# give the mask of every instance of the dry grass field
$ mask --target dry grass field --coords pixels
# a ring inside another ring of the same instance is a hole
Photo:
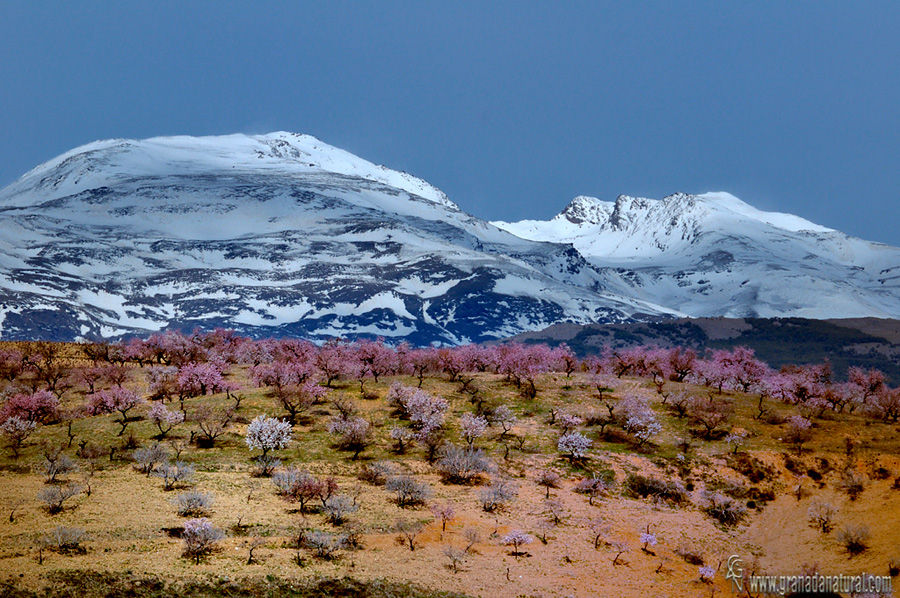
[[[539,378],[537,398],[525,399],[498,374],[480,373],[473,383],[490,403],[510,405],[518,421],[504,438],[495,426],[476,442],[518,490],[516,498],[494,513],[485,512],[479,499],[491,475],[463,485],[444,483],[419,444],[398,455],[388,432],[396,417],[385,399],[393,382],[416,386],[415,377],[389,377],[365,384],[369,397],[362,400],[356,381],[339,381],[328,397],[299,418],[289,447],[276,453],[283,463],[336,479],[341,492],[353,496],[360,508],[341,526],[332,525],[318,509],[305,512],[278,497],[270,477],[253,477],[255,452],[243,442],[248,423],[259,414],[283,416],[268,388],[254,388],[243,368],[235,367],[230,377],[243,388],[236,418],[210,449],[189,443],[194,421],[178,424],[161,443],[182,449],[180,459],[196,466],[191,486],[165,492],[162,480],[136,470],[134,448],[151,446],[158,432],[141,405],[121,437],[118,414],[85,417],[72,423],[73,440],[66,452],[79,466],[58,480],[91,487],[64,503],[61,513],[51,514],[37,495],[47,487],[41,469],[46,445],[68,445],[66,423],[41,426],[26,442],[18,459],[4,449],[0,466],[0,591],[40,591],[64,571],[109,573],[120,579],[156,579],[181,585],[197,579],[215,586],[293,583],[330,578],[411,582],[421,587],[495,598],[538,596],[694,597],[731,594],[723,563],[734,553],[763,573],[784,574],[816,569],[823,574],[888,573],[889,563],[900,558],[900,438],[897,425],[874,422],[858,414],[831,414],[815,420],[812,435],[800,454],[781,440],[785,427],[754,418],[757,398],[726,391],[735,413],[724,429],[743,428],[749,435],[737,452],[721,438],[708,441],[692,436],[689,418],[678,418],[646,379],[620,378],[611,396],[640,395],[649,400],[663,430],[642,447],[614,425],[602,437],[595,426],[580,427],[594,443],[585,459],[572,461],[558,454],[559,429],[547,423],[555,411],[584,414],[602,407],[585,374],[546,374]],[[227,535],[213,552],[196,562],[184,556],[180,533],[186,519],[176,513],[175,496],[188,489],[213,494],[209,520]],[[326,427],[338,396],[354,400],[360,415],[374,424],[374,442],[356,459],[338,447]],[[432,497],[422,506],[401,508],[386,487],[359,480],[364,466],[384,460],[431,487]],[[462,444],[457,417],[474,409],[459,383],[437,374],[424,380],[423,390],[449,400],[448,442]],[[352,526],[360,543],[325,560],[297,543],[300,533],[311,528],[340,534]],[[682,482],[688,495],[681,503],[631,494],[623,482],[632,474]],[[720,490],[747,510],[740,522],[725,525],[704,512],[704,491]],[[59,525],[85,530],[81,549],[59,552],[46,547],[46,535]],[[870,534],[864,551],[851,555],[837,537],[846,524],[867,524]],[[807,519],[811,504],[825,501],[837,509],[832,529],[825,534]],[[608,493],[592,500],[574,488],[582,479],[603,474],[611,483]],[[413,549],[397,540],[397,518],[425,523]],[[184,406],[189,415],[202,403],[225,409],[235,402],[223,393],[187,399]],[[523,530],[535,539],[515,552],[501,541],[511,530]],[[82,442],[118,449],[92,461],[77,455]],[[854,500],[840,485],[849,470],[862,480],[863,490]],[[559,487],[548,490],[535,481],[547,469],[560,473]],[[443,529],[431,506],[447,504],[456,512]],[[131,365],[129,386],[144,390],[143,369]],[[769,418],[794,414],[792,406],[771,402]],[[707,392],[685,384],[668,383],[665,391]],[[63,404],[81,404],[84,394],[74,390],[63,397]],[[701,580],[698,558],[716,572],[711,580]],[[641,535],[655,535],[656,545],[642,546]],[[447,552],[458,548],[456,567]]]

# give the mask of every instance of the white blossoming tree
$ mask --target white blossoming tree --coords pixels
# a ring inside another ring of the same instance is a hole
[[[262,455],[257,458],[260,468],[260,475],[268,475],[277,465],[277,461],[269,457],[268,452],[285,449],[292,439],[292,426],[289,421],[272,418],[265,415],[259,415],[248,426],[245,441],[249,448],[262,450]]]
[[[585,457],[593,442],[579,432],[573,431],[564,434],[559,438],[557,447],[560,453],[564,454],[573,460],[581,459]]]

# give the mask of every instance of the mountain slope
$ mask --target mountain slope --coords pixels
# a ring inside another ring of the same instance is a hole
[[[604,286],[620,294],[651,301],[692,317],[804,317],[809,318],[900,317],[900,249],[856,239],[792,215],[759,211],[726,192],[700,195],[677,194],[658,200],[620,196],[614,203],[580,196],[551,221],[493,222],[498,226],[526,239],[572,244],[601,275]]]
[[[365,334],[419,343],[457,343],[503,337],[562,321],[591,322],[665,316],[673,312],[641,300],[619,296],[604,289],[603,279],[571,246],[524,240],[460,211],[442,192],[420,179],[376,165],[307,136],[276,132],[265,136],[187,137],[99,141],[71,151],[40,166],[0,192],[0,335],[3,339],[105,337],[176,328],[227,326],[255,336],[295,334],[313,338]]]

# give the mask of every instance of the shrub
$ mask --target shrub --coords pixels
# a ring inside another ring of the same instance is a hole
[[[896,555],[889,560],[888,567],[888,572],[891,577],[897,577],[900,573],[900,555]]]
[[[86,551],[80,544],[90,538],[88,536],[83,529],[61,526],[57,526],[41,538],[41,545],[45,548],[62,554],[81,553]]]
[[[182,534],[182,539],[184,543],[184,556],[195,560],[195,563],[199,564],[201,558],[209,554],[214,551],[218,543],[225,535],[223,531],[213,527],[212,523],[205,518],[198,518],[196,519],[191,519],[185,522]]]
[[[518,490],[517,486],[510,481],[504,478],[496,478],[491,481],[490,485],[479,493],[479,497],[484,511],[489,513],[494,512],[503,508],[517,496]]]
[[[364,526],[356,522],[349,522],[342,527],[345,547],[351,550],[363,549],[363,535],[365,530]]]
[[[589,498],[589,503],[592,507],[594,498],[605,495],[608,490],[608,485],[603,479],[595,478],[589,478],[582,480],[575,486],[574,490],[579,493],[586,494]]]
[[[395,523],[395,530],[397,533],[397,539],[398,543],[406,545],[413,551],[417,545],[416,541],[418,536],[424,529],[424,522],[418,521],[413,521],[403,518],[398,518]]]
[[[718,491],[712,492],[704,491],[703,497],[705,502],[703,509],[706,513],[725,525],[733,525],[739,522],[746,514],[746,508],[741,504]]]
[[[889,478],[893,475],[890,469],[883,466],[880,466],[875,469],[873,473],[873,477],[878,480],[884,480]]]
[[[42,463],[42,469],[45,476],[45,483],[50,484],[55,483],[58,477],[75,471],[77,467],[74,461],[67,455],[58,450],[45,451],[45,459]]]
[[[839,489],[847,493],[851,500],[855,500],[863,491],[865,489],[866,479],[864,475],[858,472],[850,470],[846,470],[843,474],[838,484]]]
[[[482,450],[469,447],[464,448],[450,444],[445,450],[442,456],[435,465],[436,469],[443,475],[445,481],[453,483],[467,483],[480,474],[489,472],[493,470],[493,466]]]
[[[681,482],[674,480],[662,480],[633,473],[628,475],[623,484],[624,487],[631,495],[645,498],[650,497],[657,498],[678,504],[685,502],[688,498],[686,490]]]
[[[211,494],[193,491],[179,493],[174,501],[179,515],[184,516],[199,516],[207,514],[211,508],[213,503],[213,497]]]
[[[272,483],[276,486],[277,492],[280,496],[285,497],[290,494],[293,487],[303,475],[311,475],[294,467],[290,467],[276,472],[271,476]]]
[[[837,509],[831,504],[817,501],[813,501],[808,508],[808,520],[816,527],[821,529],[822,533],[828,533],[832,528],[835,517],[837,513]]]
[[[388,478],[385,485],[385,489],[396,494],[398,506],[403,507],[424,504],[432,495],[427,483],[419,482],[407,475],[399,475]]]
[[[870,537],[870,533],[868,527],[864,525],[847,524],[837,534],[836,538],[839,543],[843,545],[846,551],[852,555],[860,554],[868,549],[868,544]]]
[[[389,476],[394,475],[395,471],[393,465],[387,461],[376,461],[371,463],[367,463],[362,469],[359,475],[359,479],[376,486],[384,485]]]
[[[167,462],[162,464],[153,471],[152,475],[163,480],[164,484],[164,490],[168,491],[174,489],[176,485],[183,484],[189,484],[192,480],[196,469],[191,465],[177,460],[174,465]]]
[[[689,564],[700,566],[704,564],[704,558],[701,550],[693,546],[686,544],[679,544],[673,551]]]
[[[161,463],[169,459],[169,453],[165,446],[156,442],[152,447],[137,449],[133,455],[138,469],[149,476],[157,464]]]
[[[318,558],[328,560],[332,559],[339,550],[345,548],[346,540],[344,536],[319,530],[307,530],[301,533],[301,544],[308,549],[313,551],[314,555]]]
[[[55,514],[61,512],[65,501],[77,495],[81,492],[81,487],[73,484],[56,485],[45,488],[38,493],[38,499],[45,503],[47,509],[50,514]]]
[[[335,525],[342,525],[352,513],[356,512],[359,508],[356,500],[346,495],[341,494],[332,496],[325,500],[323,510],[328,517],[330,522]]]
[[[748,478],[750,482],[755,484],[764,481],[773,476],[774,472],[772,468],[747,453],[743,452],[729,455],[727,459],[729,466]]]
[[[357,459],[360,453],[371,444],[372,440],[371,433],[372,429],[370,423],[362,417],[355,416],[347,418],[341,417],[336,417],[331,420],[328,425],[328,431],[332,434],[339,436],[338,444],[341,449],[353,452],[353,460]]]

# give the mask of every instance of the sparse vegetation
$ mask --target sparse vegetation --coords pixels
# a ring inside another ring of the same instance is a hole
[[[85,548],[81,544],[89,539],[89,537],[84,530],[80,528],[61,526],[57,526],[44,535],[41,539],[41,543],[44,548],[63,554],[76,554],[85,552]]]
[[[704,501],[703,510],[722,524],[729,525],[733,525],[738,523],[743,519],[746,514],[746,508],[737,501],[717,491],[713,492],[705,492],[703,497]]]
[[[38,499],[44,503],[47,509],[50,514],[56,514],[61,512],[66,501],[80,494],[82,490],[81,486],[73,484],[67,484],[65,485],[55,485],[45,488],[39,492]]]
[[[193,491],[186,491],[178,494],[175,499],[176,508],[179,515],[185,517],[197,517],[206,515],[210,512],[213,502],[213,496],[208,493]]]
[[[622,485],[631,495],[646,498],[656,498],[678,504],[686,502],[688,497],[687,492],[682,483],[676,480],[663,480],[656,478],[643,476],[638,474],[629,474]]]
[[[424,522],[420,521],[414,521],[404,518],[398,518],[394,525],[397,536],[396,536],[398,543],[408,546],[410,551],[414,551],[417,545],[417,539],[424,529]]]
[[[201,559],[214,551],[217,547],[219,541],[224,538],[224,532],[214,527],[210,521],[204,518],[192,519],[185,522],[182,534],[182,538],[184,545],[184,556],[194,560],[196,564],[199,564]]]
[[[868,526],[860,524],[847,524],[840,529],[836,535],[836,539],[850,555],[856,555],[866,551],[869,548],[870,534]]]
[[[518,488],[514,483],[507,479],[502,477],[498,477],[493,479],[489,485],[479,493],[479,497],[483,510],[490,513],[504,508],[517,497]]]
[[[808,520],[823,533],[829,533],[833,526],[834,520],[837,514],[837,508],[826,502],[817,501],[813,501],[808,508]]]

